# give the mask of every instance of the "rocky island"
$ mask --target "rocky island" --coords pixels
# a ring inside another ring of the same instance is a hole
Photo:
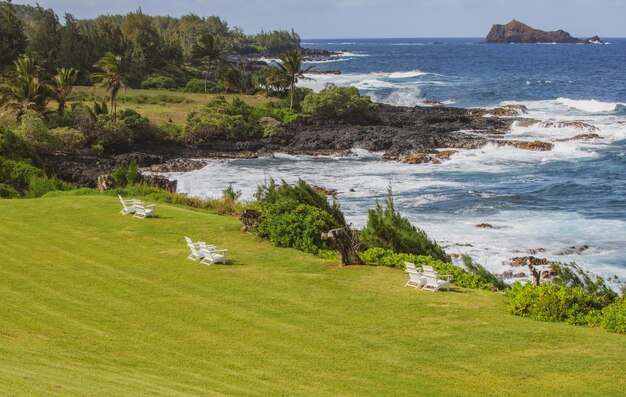
[[[485,40],[486,43],[501,43],[505,44],[512,43],[554,43],[577,44],[603,44],[604,42],[597,36],[586,39],[581,39],[573,37],[567,32],[563,30],[551,31],[544,31],[534,28],[514,19],[506,25],[494,24]]]

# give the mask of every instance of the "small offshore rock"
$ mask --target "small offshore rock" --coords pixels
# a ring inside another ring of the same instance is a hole
[[[558,139],[559,142],[567,141],[582,140],[601,139],[603,138],[599,135],[595,133],[589,133],[585,134],[582,134],[576,135],[570,138]]]
[[[551,151],[555,145],[551,143],[536,140],[534,141],[498,141],[498,145],[503,146],[509,146],[514,147],[519,149],[535,151]]]
[[[494,228],[494,226],[488,223],[483,223],[475,225],[477,228]]]
[[[540,127],[545,128],[571,128],[575,129],[586,130],[590,132],[594,132],[599,131],[599,128],[583,121],[577,120],[566,120],[560,121],[551,120],[540,123]]]

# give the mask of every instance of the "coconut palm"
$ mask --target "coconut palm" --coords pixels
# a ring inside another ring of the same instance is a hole
[[[106,94],[110,94],[111,98],[111,108],[114,119],[116,117],[117,99],[120,89],[126,88],[127,73],[123,69],[123,65],[121,56],[116,55],[111,52],[108,52],[93,66],[101,71],[92,74],[93,79],[98,82],[98,86],[106,88]]]
[[[209,74],[212,67],[224,61],[227,51],[227,50],[219,38],[208,33],[202,36],[201,36],[197,43],[192,47],[192,59],[200,61],[206,65],[206,69],[204,73],[205,77],[205,82],[204,91],[207,92],[207,83]]]
[[[71,97],[72,91],[78,75],[78,71],[73,68],[59,68],[56,75],[52,78],[54,84],[51,88],[52,95],[58,104],[58,112],[62,117],[65,113],[66,103]]]
[[[309,67],[303,70],[302,68],[303,58],[301,49],[298,48],[287,51],[281,54],[279,57],[278,69],[290,86],[290,108],[293,109],[294,104],[295,86],[299,79],[308,79],[303,75],[313,68]]]
[[[0,86],[0,105],[16,113],[18,121],[27,110],[34,110],[41,113],[45,111],[48,98],[48,91],[46,86],[39,80],[40,69],[29,56],[23,56],[14,61],[14,69],[9,73]]]

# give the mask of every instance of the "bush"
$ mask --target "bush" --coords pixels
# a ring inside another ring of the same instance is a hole
[[[159,125],[158,129],[160,132],[162,137],[164,137],[167,139],[177,140],[182,136],[183,132],[183,128],[180,126],[172,122],[166,122]]]
[[[60,142],[57,137],[50,133],[49,129],[41,118],[38,113],[29,110],[24,113],[21,119],[21,124],[16,130],[16,132],[21,139],[36,152],[41,153],[48,153],[53,151],[60,147]]]
[[[626,333],[626,298],[622,296],[622,297],[617,299],[611,304],[605,307],[602,311],[602,315],[600,323],[601,326],[609,331],[622,334]]]
[[[357,88],[353,87],[338,87],[334,85],[329,85],[318,93],[311,93],[307,95],[301,105],[303,112],[312,115],[324,117],[342,117],[367,116],[370,110],[377,107],[368,96],[361,96]]]
[[[19,192],[12,187],[8,185],[1,183],[0,184],[0,198],[9,198],[7,199],[15,198],[19,197]]]
[[[27,193],[25,197],[31,198],[35,198],[40,197],[52,191],[63,191],[70,190],[74,188],[74,186],[55,177],[48,178],[48,177],[44,175],[42,176],[35,176],[30,179]]]
[[[31,148],[16,134],[10,129],[0,125],[0,156],[5,158],[14,160],[25,159],[35,159],[35,154]]]
[[[189,80],[184,88],[184,92],[191,93],[205,93],[205,80],[201,79],[194,78]],[[215,88],[215,83],[211,81],[207,81],[207,92],[213,92]]]
[[[83,133],[77,129],[68,127],[60,127],[49,131],[59,140],[61,149],[67,151],[74,151],[83,148],[85,145],[86,141],[85,137]]]
[[[172,78],[154,74],[147,76],[142,82],[140,87],[143,89],[173,89],[177,87],[177,82]]]
[[[111,175],[115,187],[125,187],[131,185],[142,183],[144,179],[138,168],[137,162],[134,160],[130,162],[128,167],[121,166],[117,166]]]
[[[506,300],[512,313],[519,316],[531,318],[542,321],[565,322],[578,325],[597,324],[600,313],[604,306],[601,298],[578,287],[571,288],[563,286],[559,286],[548,282],[536,286],[530,283],[523,284],[515,283],[510,290],[506,290]]]
[[[284,182],[278,187],[272,179],[268,185],[259,187],[256,197],[261,208],[261,217],[256,229],[257,234],[262,237],[267,238],[275,245],[283,247],[293,247],[302,251],[317,254],[328,251],[332,249],[321,239],[321,234],[333,229],[341,227],[347,227],[343,216],[336,201],[330,204],[325,196],[316,192],[303,180],[294,185],[290,185]]]
[[[321,239],[321,234],[337,227],[337,225],[331,215],[324,211],[311,205],[301,204],[291,199],[283,199],[264,208],[262,218],[256,230],[259,235],[268,239],[274,244],[280,247],[292,247],[308,253],[317,254],[320,249],[330,249]]]
[[[11,160],[0,157],[0,183],[6,185],[19,192],[23,192],[27,189],[30,179],[36,176],[44,176],[44,171],[34,166],[27,161],[23,160]]]
[[[493,275],[490,277],[483,274],[473,274],[454,264],[435,259],[429,256],[418,255],[403,253],[395,253],[389,250],[381,248],[371,248],[359,253],[359,255],[364,263],[372,265],[386,266],[401,269],[405,269],[405,262],[413,263],[418,267],[426,265],[431,266],[440,274],[450,274],[453,276],[452,283],[460,287],[467,288],[490,290],[494,287],[500,288],[500,284],[494,284],[492,279]]]
[[[430,256],[445,262],[449,262],[452,260],[437,243],[429,239],[425,232],[411,225],[410,221],[395,210],[393,195],[390,187],[384,208],[378,201],[375,209],[368,210],[368,221],[367,226],[360,232],[360,239],[366,247],[377,247],[387,249],[394,252]]]
[[[183,137],[186,141],[195,142],[200,142],[205,141],[213,137],[238,138],[242,138],[259,136],[262,132],[261,126],[253,113],[253,108],[237,98],[233,99],[232,103],[229,104],[223,96],[221,96],[209,102],[204,108],[199,111],[190,113],[188,116],[187,124],[184,131]]]
[[[103,115],[105,114],[97,116],[95,129],[92,135],[92,139],[103,146],[128,145],[132,145],[134,136],[133,132],[120,117],[114,118],[110,115]]]

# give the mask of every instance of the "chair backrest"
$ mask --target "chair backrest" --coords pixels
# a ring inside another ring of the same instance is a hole
[[[190,238],[185,236],[184,238],[185,238],[187,244],[189,245],[193,245],[193,241]]]
[[[414,264],[410,262],[404,262],[407,272],[409,270],[416,270],[416,268],[415,264]]]
[[[424,265],[423,264],[422,268],[424,272],[430,272],[434,273],[435,272],[432,266]]]
[[[424,273],[423,274],[423,278],[424,276],[426,282],[426,286],[433,287],[438,287],[438,277],[436,273],[432,272],[426,272]]]
[[[144,205],[139,203],[135,203],[134,206],[135,209],[138,214],[145,214],[145,209]]]
[[[421,276],[419,272],[412,270],[407,270],[407,272],[411,281],[420,284],[422,283],[420,276]]]

